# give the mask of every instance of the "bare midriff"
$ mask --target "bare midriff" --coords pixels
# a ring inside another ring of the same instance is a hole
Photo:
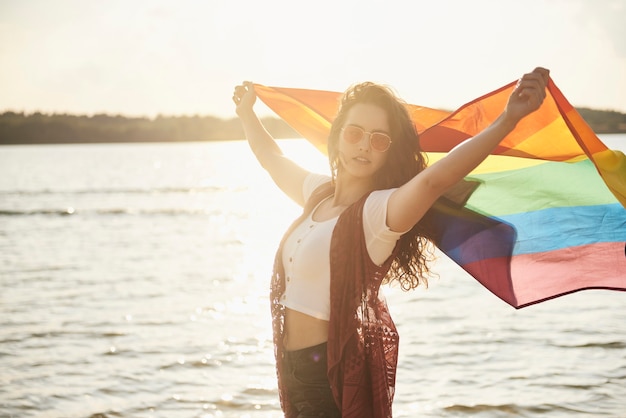
[[[285,350],[290,351],[297,350],[317,345],[326,342],[328,338],[329,322],[325,320],[319,319],[291,309],[286,308],[285,317],[285,331],[283,343]]]

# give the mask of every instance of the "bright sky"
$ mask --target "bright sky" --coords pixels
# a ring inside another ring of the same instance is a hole
[[[626,112],[626,0],[405,0],[314,0],[246,0],[0,0],[0,111],[102,113],[142,116],[197,114],[234,118],[231,96],[234,85],[245,79],[266,85],[342,91],[353,82],[371,80],[388,84],[410,103],[451,110],[515,79],[538,65],[550,68],[553,79],[573,105]],[[259,105],[259,114],[269,112]]]

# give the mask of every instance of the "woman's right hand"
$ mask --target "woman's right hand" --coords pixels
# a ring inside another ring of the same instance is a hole
[[[546,96],[546,88],[549,82],[549,70],[537,66],[531,73],[523,75],[519,80],[514,90],[509,97],[504,114],[508,119],[513,121],[513,126],[526,116],[535,111],[541,106]]]
[[[256,95],[253,83],[249,81],[244,81],[242,84],[235,87],[234,92],[232,99],[236,106],[236,111],[237,115],[241,117],[247,112],[251,111],[256,101]]]

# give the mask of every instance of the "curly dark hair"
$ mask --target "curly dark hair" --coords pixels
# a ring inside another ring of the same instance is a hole
[[[331,127],[328,143],[328,153],[333,182],[336,176],[339,164],[338,144],[341,130],[344,126],[349,110],[358,103],[372,104],[380,107],[387,113],[392,141],[388,157],[385,164],[376,174],[374,190],[379,190],[400,187],[424,169],[427,164],[426,157],[421,151],[417,131],[403,100],[398,97],[389,87],[370,82],[364,82],[349,87],[342,96],[339,109]],[[400,238],[399,243],[400,248],[385,281],[387,282],[398,281],[402,289],[407,290],[414,289],[421,283],[428,285],[427,278],[429,271],[428,262],[433,259],[432,247],[429,240],[420,232],[421,226],[418,224]]]

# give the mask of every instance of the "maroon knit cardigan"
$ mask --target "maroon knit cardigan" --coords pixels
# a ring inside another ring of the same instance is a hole
[[[368,254],[364,237],[362,211],[368,194],[345,210],[339,217],[331,238],[330,261],[331,270],[330,285],[330,311],[328,345],[328,377],[335,400],[344,418],[391,418],[398,354],[399,337],[383,297],[378,292],[382,281],[389,269],[396,252],[381,266],[375,265]],[[285,239],[299,223],[303,221],[320,202],[335,191],[329,182],[316,189],[305,205],[303,213],[287,231],[276,254],[271,289],[271,304],[278,385],[281,404],[286,418],[291,418],[297,415],[291,406],[282,380],[283,366],[283,342],[285,309],[279,302],[285,288],[285,277],[282,259],[282,250]]]

